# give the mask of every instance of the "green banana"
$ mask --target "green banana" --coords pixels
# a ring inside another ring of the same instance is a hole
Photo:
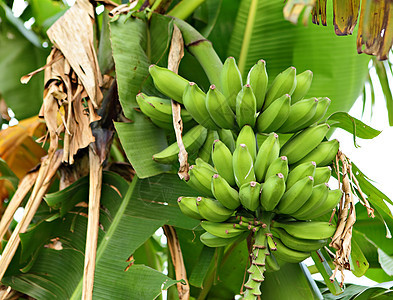
[[[210,128],[208,129],[218,130],[219,128],[214,122],[211,118],[207,109],[205,101],[206,96],[204,92],[194,82],[190,82],[184,89],[183,98],[183,103],[185,107],[190,114],[195,120],[197,122],[205,127]]]
[[[189,82],[185,79],[177,74],[166,68],[163,68],[156,65],[151,65],[149,68],[149,72],[153,79],[155,87],[161,92],[170,98],[180,103],[183,103],[182,96],[185,89]]]
[[[329,98],[325,97],[319,97],[318,99],[318,103],[315,114],[304,126],[304,128],[305,128],[314,124],[319,121],[324,117],[331,102],[331,101]]]
[[[314,178],[314,185],[317,185],[323,183],[327,183],[329,180],[331,176],[331,171],[333,169],[329,166],[325,166],[327,167],[318,167],[315,169]]]
[[[298,162],[299,163],[305,162],[310,160],[315,161],[318,167],[322,167],[324,166],[331,165],[339,149],[339,144],[338,140],[334,139],[334,140],[322,142],[313,150]]]
[[[271,133],[267,138],[261,145],[257,154],[255,162],[255,171],[256,177],[258,182],[262,182],[265,180],[265,176],[268,168],[272,162],[279,157],[280,147],[279,139],[277,134]]]
[[[290,110],[290,104],[291,102],[289,94],[284,94],[273,102],[273,103],[258,116],[256,123],[258,133],[265,133],[263,132],[269,133],[275,131],[281,127],[284,123],[288,117]]]
[[[222,91],[228,102],[232,110],[236,112],[236,97],[239,92],[242,88],[243,84],[242,81],[242,77],[240,72],[233,57],[228,57],[224,63],[221,73],[220,78],[221,85],[222,87]]]
[[[235,209],[240,206],[239,194],[237,190],[233,189],[223,177],[218,174],[214,174],[212,178],[211,185],[211,189],[214,196],[222,205],[229,209]]]
[[[308,92],[311,86],[313,75],[312,71],[308,70],[307,70],[302,73],[298,74],[296,77],[296,87],[292,94],[292,104],[296,103],[297,102],[303,98]]]
[[[227,220],[233,213],[233,210],[230,210],[226,208],[218,201],[214,199],[202,197],[197,197],[197,203],[199,214],[205,219],[212,222],[223,222]]]
[[[195,152],[202,146],[206,139],[207,133],[207,129],[200,125],[197,125],[189,130],[183,137],[183,143],[187,152],[191,154]],[[175,142],[169,146],[165,149],[158,153],[153,155],[153,159],[157,162],[164,164],[170,164],[174,163],[178,160],[179,148],[177,142]]]
[[[286,155],[290,164],[294,164],[298,162],[320,144],[324,138],[330,127],[328,124],[324,123],[319,125],[307,128],[297,134],[286,142],[281,149],[281,155]]]
[[[267,255],[265,260],[266,266],[266,272],[274,272],[280,270],[280,266],[277,261],[273,253],[270,253],[270,255]]]
[[[245,144],[239,144],[236,148],[233,154],[233,166],[235,181],[239,188],[244,184],[252,181],[256,181],[253,162],[253,159]]]
[[[179,197],[177,201],[180,209],[182,212],[184,214],[189,217],[196,219],[203,219],[203,218],[199,213],[196,203],[196,197]]]
[[[279,173],[283,174],[285,180],[287,179],[289,170],[288,165],[288,161],[286,156],[281,156],[271,162],[271,163],[267,170],[265,178],[270,178],[270,177]]]
[[[260,204],[259,197],[260,199],[261,184],[257,182],[253,181],[252,181],[242,185],[239,190],[239,197],[241,205],[251,211],[256,211]]]
[[[235,144],[235,139],[234,139],[232,131],[227,129],[220,129],[219,131],[218,129],[219,138],[228,148],[228,149],[233,153],[236,147]]]
[[[276,76],[276,77],[272,83],[266,94],[265,101],[263,107],[263,112],[274,102],[283,95],[287,94],[291,95],[295,89],[296,85],[296,68],[290,67],[285,70]]]
[[[266,69],[266,62],[262,59],[261,59],[251,68],[248,74],[247,79],[247,83],[251,86],[255,96],[256,100],[256,107],[257,111],[260,111],[262,107],[264,102],[267,89],[268,81],[268,75]]]
[[[216,140],[213,144],[212,156],[212,160],[215,167],[219,174],[232,186],[236,185],[233,168],[233,160],[231,151],[228,148],[222,141]]]
[[[153,120],[157,120],[162,122],[167,123],[173,128],[172,105],[170,99],[165,99],[157,97],[149,96],[140,92],[136,97],[136,100],[139,106],[141,111],[147,116]],[[187,111],[183,109],[181,112],[181,115],[183,122],[187,122],[193,119]]]
[[[215,168],[204,160],[201,158],[199,157],[195,159],[195,164],[199,169],[204,168],[208,169],[208,170],[214,174],[218,173],[217,172]]]
[[[230,106],[226,98],[215,86],[216,85],[211,85],[209,90],[206,96],[206,107],[209,114],[213,121],[220,127],[226,129],[233,129],[235,125],[235,115]]]
[[[226,246],[238,240],[245,238],[249,233],[247,232],[239,236],[237,236],[230,238],[224,238],[218,237],[209,233],[210,232],[204,232],[200,237],[201,242],[205,245],[209,247],[221,247]]]
[[[189,171],[190,178],[187,182],[189,185],[198,191],[204,196],[213,197],[213,194],[211,190],[211,179],[214,174],[216,174],[215,170],[205,166],[197,165],[192,165],[190,168],[190,173]]]
[[[309,218],[307,219],[315,219],[324,215],[330,212],[337,206],[341,199],[343,194],[341,190],[337,189],[335,190],[330,190],[326,199],[317,209],[318,210],[309,213],[307,217]]]
[[[230,238],[238,236],[244,232],[244,231],[246,231],[239,226],[235,226],[239,224],[231,223],[217,223],[209,221],[201,221],[201,227],[208,232],[218,237],[225,238]]]
[[[277,243],[277,251],[275,251],[274,255],[281,260],[286,262],[293,263],[297,263],[301,262],[307,258],[311,255],[310,252],[298,251],[287,247],[279,238],[275,238],[275,242]]]
[[[281,214],[291,214],[298,210],[309,198],[311,196],[313,184],[313,178],[311,175],[300,180],[284,193],[277,207],[277,211]]]
[[[207,136],[205,141],[201,148],[199,149],[198,153],[198,157],[202,159],[206,162],[209,163],[211,159],[212,148],[213,146],[214,141],[218,139],[218,135],[217,131],[212,130],[208,130]]]
[[[256,108],[256,99],[252,89],[250,85],[247,83],[237,95],[236,100],[236,121],[240,128],[246,125],[251,125],[249,126],[254,127],[256,120],[257,113]]]
[[[316,163],[312,161],[310,161],[300,164],[289,172],[286,183],[286,190],[290,189],[293,185],[301,179],[305,177],[312,176],[314,176],[316,168]],[[316,185],[315,181],[315,177],[314,180],[314,185]]]
[[[300,208],[295,212],[291,214],[292,216],[293,217],[299,220],[309,220],[309,214],[314,214],[318,211],[318,207],[320,207],[326,200],[328,196],[329,192],[329,187],[327,183],[323,183],[318,185],[314,185],[310,198],[305,202],[301,208]]]
[[[316,240],[327,239],[331,237],[334,233],[336,229],[335,225],[328,223],[330,222],[312,221],[292,221],[282,222],[274,221],[271,225],[272,228],[281,228],[291,235],[297,238],[302,239],[307,239]]]
[[[283,174],[279,173],[272,176],[267,179],[263,184],[260,198],[260,202],[265,211],[272,211],[277,205],[285,192],[285,179]]]
[[[244,125],[246,126],[243,126],[236,140],[236,147],[241,144],[245,144],[247,147],[253,159],[255,160],[256,156],[257,147],[255,134],[253,130],[249,125]]]
[[[270,251],[276,251],[277,249],[276,245],[277,245],[274,240],[273,237],[274,236],[270,233],[266,233],[268,245],[270,253],[272,252]]]
[[[310,119],[315,115],[318,102],[318,98],[312,98],[306,99],[301,100],[290,106],[289,114],[287,118],[283,124],[277,131],[283,133],[294,133],[307,127],[305,126]]]
[[[284,230],[280,228],[274,228],[272,231],[274,236],[279,238],[283,244],[289,248],[297,251],[301,251],[308,252],[315,251],[327,244],[327,239],[316,240],[302,239],[297,238],[291,235]]]

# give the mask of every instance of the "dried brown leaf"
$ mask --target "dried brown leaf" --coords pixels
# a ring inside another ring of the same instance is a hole
[[[336,35],[352,35],[352,34],[357,22],[360,5],[360,0],[351,0],[347,1],[333,0],[333,21]]]

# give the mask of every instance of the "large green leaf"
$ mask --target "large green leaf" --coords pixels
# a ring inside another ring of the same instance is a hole
[[[132,212],[134,208],[134,201],[140,197],[140,181],[135,177],[133,182],[129,186],[119,175],[104,172],[101,195],[101,202],[99,239],[95,277],[94,299],[128,299],[129,295],[137,295],[137,299],[152,299],[161,293],[161,289],[168,287],[176,282],[159,272],[142,265],[132,265],[127,272],[123,271],[128,265],[127,259],[161,226],[166,223],[167,216],[163,215],[159,218],[153,219]],[[56,219],[50,223],[43,220],[40,225],[33,228],[22,236],[23,255],[15,256],[12,265],[23,267],[28,263],[29,267],[22,272],[15,267],[11,268],[3,279],[3,283],[38,299],[80,299],[81,295],[87,220],[85,216],[86,208],[75,206],[61,218]],[[86,179],[82,179],[65,191],[65,195],[70,195],[70,190],[80,189],[88,189],[88,183]],[[49,247],[53,238],[57,238],[61,243],[61,250],[54,250]],[[58,201],[52,210],[67,206],[64,202]],[[51,199],[63,199],[60,192],[51,195]],[[79,202],[88,202],[87,195],[80,194]],[[146,191],[146,198],[152,198],[156,195]],[[38,252],[34,251],[39,246]]]
[[[267,62],[270,83],[277,74],[292,65],[296,67],[299,73],[307,69],[313,70],[314,79],[308,96],[326,96],[333,100],[328,112],[345,111],[349,110],[361,92],[368,72],[368,62],[370,58],[364,55],[358,55],[353,48],[356,40],[356,36],[349,36],[344,38],[335,36],[334,32],[331,27],[293,25],[284,19],[282,11],[285,3],[278,1],[256,0],[242,0],[240,6],[228,48],[227,56],[235,56],[244,78],[252,65],[262,58]]]
[[[14,112],[17,119],[24,119],[37,114],[42,103],[43,91],[43,74],[41,73],[34,76],[27,85],[23,85],[20,81],[21,77],[45,64],[45,58],[49,53],[49,49],[43,49],[40,45],[40,41],[34,33],[24,28],[22,21],[13,16],[11,10],[0,1],[0,17],[1,21],[0,34],[0,93],[8,105]]]

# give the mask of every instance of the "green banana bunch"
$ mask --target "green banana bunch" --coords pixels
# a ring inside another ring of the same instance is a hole
[[[312,161],[307,161],[307,162],[300,164],[290,171],[286,182],[286,187],[287,191],[289,189],[300,180],[306,177],[311,176],[314,178],[314,185],[316,185],[314,176],[316,168],[316,163]]]
[[[207,135],[207,129],[200,125],[197,125],[189,130],[183,137],[183,143],[187,152],[191,154],[196,152],[202,146],[206,139]],[[153,155],[153,159],[157,162],[164,164],[172,164],[178,161],[179,148],[177,142],[175,142],[169,146],[165,149],[158,153]]]
[[[256,181],[254,169],[253,159],[249,151],[247,146],[244,144],[239,144],[236,148],[233,154],[233,166],[235,181],[239,188],[244,184],[252,181]]]
[[[292,95],[295,89],[296,85],[296,68],[290,67],[284,71],[277,75],[271,85],[266,94],[265,101],[263,107],[263,112],[277,99],[286,94]]]
[[[225,238],[229,238],[236,237],[243,233],[245,229],[239,226],[235,226],[239,224],[233,223],[217,223],[209,221],[202,221],[201,223],[201,227],[209,233],[218,237]]]
[[[289,115],[290,111],[290,107],[291,99],[289,94],[285,94],[280,97],[274,100],[269,107],[264,110],[258,117],[256,121],[256,125],[258,133],[269,133],[275,131],[281,127],[287,119]]]
[[[196,219],[203,219],[203,218],[199,213],[196,203],[196,197],[179,197],[177,201],[180,209],[182,212],[184,214],[189,217]]]
[[[328,196],[329,192],[329,187],[327,183],[323,183],[318,185],[314,185],[311,196],[310,197],[297,211],[291,214],[294,217],[299,220],[308,220],[309,218],[309,214],[315,214],[316,211],[318,211],[318,207],[323,204],[326,200]]]
[[[251,211],[256,211],[260,204],[260,200],[261,184],[257,182],[253,181],[250,182],[246,183],[245,183],[240,187],[239,192],[239,197],[241,205]]]
[[[318,218],[330,212],[337,206],[341,199],[343,194],[341,190],[337,189],[335,190],[330,190],[328,191],[328,195],[325,200],[321,203],[319,205],[316,210],[311,210],[306,213],[308,214],[301,214],[299,218],[299,219],[304,220],[310,220]]]
[[[247,83],[251,86],[255,96],[256,100],[256,110],[259,111],[261,110],[264,103],[268,82],[268,75],[266,69],[266,62],[261,59],[251,68],[248,74],[247,79]]]
[[[240,204],[239,195],[238,191],[230,186],[228,182],[221,176],[218,174],[214,174],[212,178],[211,185],[211,190],[215,198],[224,206],[229,209],[233,210],[239,207]]]
[[[273,253],[270,252],[270,255],[267,255],[265,260],[266,266],[266,272],[274,272],[280,270],[280,266],[275,257]]]
[[[231,186],[235,186],[236,184],[233,167],[233,162],[232,153],[224,143],[219,140],[215,140],[213,144],[212,154],[212,160],[215,167],[217,171]]]
[[[218,201],[214,199],[202,197],[197,197],[197,205],[199,214],[205,219],[212,222],[217,222],[217,223],[226,221],[233,213],[234,211],[226,208]]]
[[[298,162],[299,163],[305,162],[311,160],[316,162],[317,166],[321,167],[326,166],[332,164],[332,162],[336,156],[337,153],[339,149],[339,144],[338,140],[334,139],[334,140],[323,142],[321,143],[313,150]]]
[[[236,140],[236,147],[237,147],[241,144],[245,144],[247,147],[253,159],[255,161],[257,148],[255,134],[251,126],[247,125],[246,125],[242,127]]]
[[[312,83],[313,75],[312,71],[308,70],[307,70],[302,73],[296,75],[296,86],[294,92],[293,90],[292,99],[292,104],[293,104],[299,101],[306,95],[310,88]]]
[[[256,120],[256,99],[254,95],[253,91],[250,85],[247,83],[237,95],[236,100],[236,121],[240,128],[246,125],[251,125],[249,126],[254,127]]]
[[[190,114],[198,123],[207,128],[215,130],[218,130],[219,128],[214,122],[211,118],[208,111],[206,107],[206,102],[205,104],[206,97],[205,93],[198,87],[198,85],[190,81],[186,86],[184,90],[183,97],[183,103],[185,107]]]
[[[263,184],[260,199],[260,203],[264,210],[268,211],[272,211],[277,205],[285,192],[285,179],[283,174],[279,173],[272,176],[267,179]]]
[[[236,147],[235,144],[235,140],[233,134],[231,130],[224,129],[220,129],[219,131],[218,129],[219,138],[228,148],[228,149],[233,153]]]
[[[240,72],[233,57],[228,57],[224,63],[221,73],[220,78],[223,93],[227,100],[232,110],[236,112],[236,98],[238,94],[241,90],[243,85],[242,81],[242,77]]]
[[[283,175],[285,180],[287,179],[289,170],[288,165],[288,161],[286,156],[281,156],[271,162],[266,173],[266,178],[270,178],[270,177],[280,173]]]
[[[277,207],[277,211],[281,214],[286,214],[290,215],[295,212],[308,200],[311,195],[313,186],[313,177],[309,176],[300,180],[284,193]]]
[[[325,166],[327,167],[318,167],[316,168],[313,176],[314,178],[314,185],[318,185],[322,183],[327,183],[329,180],[331,176],[331,172],[332,168],[329,166]]]
[[[272,132],[261,145],[256,158],[255,163],[255,171],[256,177],[258,182],[264,182],[267,170],[272,162],[279,157],[280,147],[278,135]]]
[[[324,123],[319,125],[307,128],[295,135],[285,143],[281,150],[281,155],[287,156],[290,165],[298,162],[314,149],[321,143],[324,138],[330,127],[328,124]]]
[[[237,236],[230,238],[226,238],[218,237],[208,232],[204,232],[200,237],[201,242],[204,244],[209,247],[221,247],[226,246],[238,240],[241,240],[245,238],[249,235],[249,232],[245,232],[239,236]]]
[[[310,252],[315,251],[326,245],[328,240],[326,239],[317,240],[301,239],[295,237],[291,235],[284,230],[280,228],[275,228],[271,231],[273,232],[273,236],[277,238],[278,237],[283,244],[287,247],[293,250],[305,252]]]
[[[139,106],[142,113],[149,117],[152,121],[154,123],[160,127],[164,124],[165,128],[173,128],[172,105],[170,100],[157,97],[148,96],[142,93],[140,93],[136,96],[136,100]],[[181,112],[181,116],[184,123],[189,122],[187,121],[193,120],[191,116],[184,108]]]
[[[180,103],[184,103],[183,102],[182,98],[184,89],[185,89],[189,82],[185,79],[177,74],[166,68],[163,68],[156,65],[151,65],[149,68],[149,72],[153,79],[155,87],[161,92],[170,98]]]
[[[280,239],[276,237],[275,241],[277,245],[277,249],[274,254],[276,257],[283,261],[291,263],[297,263],[301,262],[310,256],[311,254],[310,252],[300,251],[292,249],[286,246]]]
[[[217,131],[212,130],[208,130],[206,139],[204,143],[198,152],[198,157],[208,163],[210,162],[211,158],[212,149],[214,141],[218,139],[219,137]]]
[[[318,98],[311,98],[309,99],[305,99],[301,100],[290,106],[289,114],[287,118],[283,124],[277,131],[283,133],[295,133],[307,127],[307,123],[312,119],[315,114],[318,103]]]
[[[220,127],[226,129],[233,129],[235,125],[235,115],[230,106],[225,96],[221,92],[216,89],[215,85],[211,85],[209,90],[206,96],[206,107],[209,114],[212,120]]]
[[[314,221],[289,221],[283,222],[275,221],[271,223],[271,228],[281,228],[291,235],[295,237],[300,239],[321,240],[330,238],[334,233],[336,229],[334,225],[328,222]]]

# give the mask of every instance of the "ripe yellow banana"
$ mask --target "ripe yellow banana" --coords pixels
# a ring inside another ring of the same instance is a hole
[[[268,81],[268,75],[266,69],[266,65],[265,61],[261,59],[251,68],[248,74],[247,80],[247,84],[250,84],[253,90],[256,100],[256,107],[257,111],[260,111],[262,107],[264,102],[267,89]]]
[[[151,65],[149,68],[149,72],[153,79],[155,87],[161,92],[170,98],[180,103],[183,103],[182,98],[184,89],[185,89],[189,82],[185,79],[177,74],[166,68],[163,68],[156,65]]]
[[[195,153],[202,146],[206,139],[207,133],[207,129],[200,125],[197,125],[188,131],[183,137],[183,143],[187,152],[190,154]],[[153,155],[153,159],[158,162],[164,164],[172,164],[178,161],[179,148],[176,141],[174,143],[169,146],[165,149],[158,153]]]

